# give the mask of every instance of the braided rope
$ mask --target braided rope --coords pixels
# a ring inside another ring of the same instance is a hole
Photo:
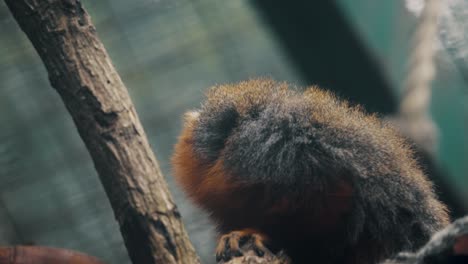
[[[440,0],[426,0],[426,4],[422,12],[419,25],[415,33],[412,53],[409,59],[409,64],[410,68],[404,86],[404,95],[401,101],[399,110],[401,115],[413,118],[418,118],[428,113],[431,97],[431,88],[430,84],[435,75],[435,67],[434,63],[435,49],[439,11],[442,5]]]
[[[429,114],[431,98],[431,83],[435,76],[435,64],[434,59],[436,51],[435,46],[437,33],[439,13],[442,6],[442,0],[427,0],[422,12],[418,26],[414,35],[412,50],[409,60],[409,70],[405,81],[403,94],[400,103],[398,116],[396,122],[404,134],[410,138],[420,147],[430,153],[435,153],[437,146],[437,137],[438,131],[436,126]]]

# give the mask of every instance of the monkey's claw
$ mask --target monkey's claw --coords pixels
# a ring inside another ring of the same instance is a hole
[[[222,236],[219,240],[218,245],[216,249],[216,261],[228,261],[232,258],[242,256],[249,250],[252,250],[257,256],[261,257],[265,255],[268,250],[264,245],[265,237],[259,234],[249,231],[234,231],[229,233]]]

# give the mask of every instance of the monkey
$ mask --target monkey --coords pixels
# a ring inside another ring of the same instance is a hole
[[[293,85],[268,79],[253,79],[238,83],[213,86],[206,93],[206,99],[200,109],[186,113],[183,127],[172,156],[173,176],[191,200],[211,215],[221,236],[216,251],[217,261],[227,261],[242,254],[241,245],[251,240],[257,255],[262,256],[266,250],[284,250],[294,263],[377,263],[403,250],[412,251],[425,243],[431,235],[449,223],[448,210],[437,198],[432,185],[417,164],[410,145],[391,126],[373,114],[368,114],[359,106],[355,106],[316,86],[309,87],[303,91]]]

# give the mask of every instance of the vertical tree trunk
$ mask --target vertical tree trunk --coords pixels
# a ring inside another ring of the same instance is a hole
[[[165,263],[199,263],[198,258],[189,240],[176,207],[173,201],[127,91],[99,38],[89,16],[78,0],[4,0],[15,18],[34,46],[45,65],[52,85],[60,95],[74,122],[91,156],[120,226],[130,256],[134,264]]]

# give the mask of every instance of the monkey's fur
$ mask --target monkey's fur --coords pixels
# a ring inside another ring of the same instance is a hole
[[[226,260],[242,254],[238,247],[248,238],[253,239],[257,252],[261,255],[266,246],[273,249],[284,249],[295,263],[375,263],[402,250],[414,250],[428,240],[430,236],[448,223],[447,209],[436,198],[430,183],[416,163],[410,148],[394,130],[374,116],[365,114],[359,107],[351,107],[328,92],[312,87],[300,93],[285,84],[270,80],[258,79],[235,84],[212,87],[207,93],[207,99],[199,111],[186,114],[185,124],[172,158],[175,177],[190,197],[200,206],[208,211],[217,224],[222,235],[217,250],[218,260]]]

